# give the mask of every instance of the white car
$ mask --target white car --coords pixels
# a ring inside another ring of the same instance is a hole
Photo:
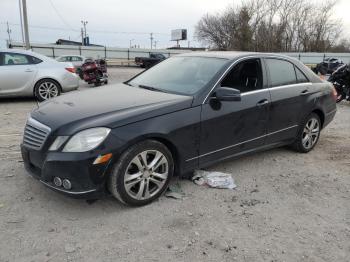
[[[66,56],[61,56],[56,58],[56,61],[61,62],[69,62],[73,64],[76,70],[76,73],[81,77],[79,78],[83,79],[83,77],[81,69],[82,65],[88,61],[89,60],[94,60],[94,59],[90,57],[86,57],[77,55],[64,55]]]
[[[56,58],[57,61],[60,62],[68,62],[72,63],[76,68],[83,66],[81,65],[84,64],[87,59],[91,59],[83,56],[73,55],[64,55],[66,56],[61,56]]]
[[[76,90],[79,86],[79,77],[75,72],[75,68],[72,63],[61,63],[42,55],[29,51],[10,49],[0,50],[0,97],[27,96],[35,96],[40,102],[60,95],[61,93]]]

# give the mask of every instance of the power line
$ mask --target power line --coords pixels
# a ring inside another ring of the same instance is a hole
[[[49,0],[50,3],[52,7],[56,13],[57,15],[61,20],[64,24],[72,30],[74,30],[66,21],[57,9],[53,3],[52,0]]]
[[[99,30],[88,30],[91,32],[95,33],[114,34],[126,34],[145,35],[150,35],[150,33],[149,32],[145,32],[129,31],[131,32],[125,31],[117,31]],[[59,27],[40,26],[38,25],[30,25],[30,28],[43,29],[61,30],[70,31],[79,32],[82,30],[74,29],[70,29]],[[158,32],[152,34],[157,35],[170,36],[170,34]],[[9,25],[16,26],[20,26],[20,24],[16,23],[9,23]],[[2,22],[0,23],[6,25],[6,23]]]

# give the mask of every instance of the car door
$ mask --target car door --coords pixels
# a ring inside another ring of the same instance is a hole
[[[268,126],[268,136],[266,142],[268,144],[272,144],[284,141],[295,137],[302,117],[303,116],[306,102],[311,92],[312,85],[302,71],[292,63],[286,60],[274,58],[265,59],[269,77],[269,87],[271,95],[271,101],[270,116]]]
[[[19,94],[28,93],[28,89],[32,89],[34,80],[37,73],[37,68],[36,66],[28,55],[16,53],[6,52],[1,53],[2,58],[2,62],[0,66],[0,95]]]
[[[267,89],[266,72],[259,58],[247,59],[236,63],[223,79],[217,86],[233,88],[240,90],[241,94],[241,101],[218,101],[215,97],[215,89],[206,102],[202,105],[201,120],[201,127],[200,150],[199,165],[203,166],[224,158],[252,150],[264,145],[265,137],[267,130],[267,124],[269,111],[270,97],[269,90]]]

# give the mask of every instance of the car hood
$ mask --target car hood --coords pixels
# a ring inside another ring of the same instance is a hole
[[[40,106],[31,113],[31,117],[44,124],[50,127],[53,132],[57,135],[71,135],[78,131],[92,127],[98,127],[96,126],[114,128],[135,122],[185,109],[191,107],[193,97],[172,94],[148,90],[130,86],[123,84],[118,84],[95,88],[90,90],[73,92],[42,103]]]

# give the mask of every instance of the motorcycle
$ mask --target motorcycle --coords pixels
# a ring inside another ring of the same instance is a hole
[[[92,82],[95,86],[99,86],[103,83],[108,84],[107,64],[105,60],[104,59],[100,59],[96,60],[89,59],[82,65],[81,69],[81,73],[83,80],[87,82],[88,84],[92,84]]]
[[[331,74],[336,71],[339,67],[344,65],[344,63],[342,60],[335,58],[326,58],[328,59],[324,59],[324,61],[316,65],[316,67],[312,69],[316,74],[320,73],[322,75]]]
[[[332,83],[334,86],[336,90],[338,95],[337,98],[337,103],[338,103],[345,99],[350,102],[350,65],[345,65],[340,66],[335,72],[331,73],[333,74],[329,77],[328,81]]]

